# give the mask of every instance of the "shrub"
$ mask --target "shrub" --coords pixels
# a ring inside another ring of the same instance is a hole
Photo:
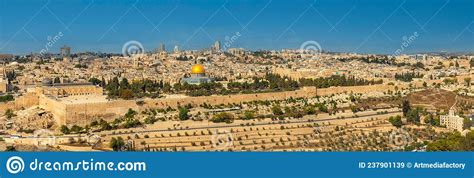
[[[223,122],[228,123],[232,123],[234,119],[234,116],[230,113],[223,112],[221,113],[215,114],[211,120],[209,120],[215,123],[219,123]]]

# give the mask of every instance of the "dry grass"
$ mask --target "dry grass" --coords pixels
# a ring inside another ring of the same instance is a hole
[[[412,93],[408,95],[408,99],[411,105],[424,107],[428,109],[435,110],[448,110],[455,102],[455,98],[456,94],[453,92],[448,91],[439,89],[428,89],[430,90],[426,90]]]

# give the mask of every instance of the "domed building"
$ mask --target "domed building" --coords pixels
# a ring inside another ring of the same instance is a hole
[[[204,76],[205,74],[205,69],[203,65],[199,64],[196,64],[192,66],[191,71],[191,75],[194,76],[192,75],[197,76]]]
[[[198,85],[202,83],[205,83],[212,82],[212,79],[206,76],[205,73],[205,68],[203,65],[199,64],[196,64],[192,66],[190,74],[191,74],[190,77],[185,77],[181,79],[181,83],[185,83],[189,84]]]

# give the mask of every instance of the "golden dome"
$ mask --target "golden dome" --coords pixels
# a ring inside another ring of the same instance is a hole
[[[205,74],[205,69],[203,65],[199,64],[194,64],[196,65],[193,65],[191,70],[191,74]]]

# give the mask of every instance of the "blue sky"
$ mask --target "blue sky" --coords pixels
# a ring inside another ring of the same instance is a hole
[[[241,35],[229,45],[231,47],[241,47],[249,49],[266,49],[299,48],[302,43],[310,40],[317,41],[324,50],[347,52],[393,54],[402,44],[403,40],[417,32],[419,36],[403,49],[403,53],[436,51],[459,52],[474,52],[474,0],[468,0],[299,0],[181,0],[67,0],[0,0],[0,53],[26,54],[31,52],[38,53],[48,42],[48,37],[53,37],[60,32],[64,35],[52,45],[50,52],[57,53],[62,45],[66,44],[72,47],[73,52],[86,51],[120,52],[123,44],[132,39],[141,42],[147,51],[158,47],[159,43],[164,43],[169,51],[175,44],[184,49],[200,49],[208,47],[217,39],[224,43],[237,32]]]

